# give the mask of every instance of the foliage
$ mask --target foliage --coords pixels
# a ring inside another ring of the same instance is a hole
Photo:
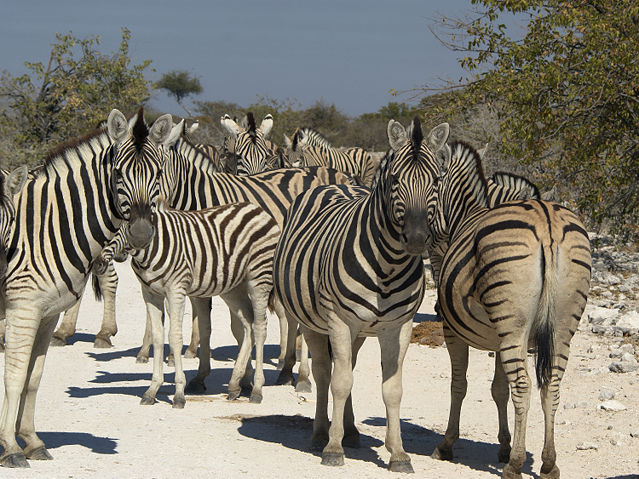
[[[190,111],[186,108],[182,102],[183,99],[194,94],[198,94],[202,92],[202,87],[198,78],[190,75],[187,71],[179,70],[175,70],[165,73],[155,85],[156,88],[165,90],[176,99],[177,103],[185,109],[189,115],[191,115]]]
[[[477,16],[467,21],[450,21],[444,18],[440,25],[449,35],[444,42],[454,50],[464,53],[459,63],[470,73],[464,89],[450,88],[453,93],[439,108],[439,112],[471,112],[482,104],[498,116],[502,152],[535,166],[545,187],[557,186],[564,200],[581,209],[596,225],[610,220],[618,228],[636,232],[639,212],[639,63],[636,58],[639,47],[639,3],[635,0],[474,0]],[[512,38],[503,20],[505,15],[514,15],[516,20],[527,19],[527,28],[522,38]]]
[[[0,136],[4,139],[0,145],[0,156],[11,165],[26,161],[35,162],[40,160],[44,152],[51,146],[90,130],[106,118],[113,107],[132,113],[136,107],[148,99],[150,86],[143,74],[150,64],[149,60],[133,65],[129,56],[130,31],[122,28],[122,37],[118,51],[110,55],[101,54],[96,48],[100,43],[100,36],[83,39],[76,38],[71,34],[57,34],[46,65],[40,62],[24,62],[28,72],[16,77],[5,71],[0,78],[0,96],[4,100],[0,110]]]

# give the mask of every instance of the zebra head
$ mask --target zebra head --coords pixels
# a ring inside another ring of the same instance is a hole
[[[4,287],[7,264],[7,246],[11,239],[11,234],[16,215],[14,201],[13,197],[22,189],[27,179],[28,171],[26,166],[22,166],[17,168],[8,174],[0,171],[0,289]]]
[[[143,248],[148,245],[154,233],[152,215],[155,211],[159,192],[159,179],[161,175],[163,160],[163,153],[160,147],[171,131],[172,123],[171,115],[167,114],[160,117],[148,129],[143,117],[143,109],[141,108],[129,123],[122,113],[114,109],[107,118],[107,128],[109,136],[115,144],[111,168],[111,187],[115,216],[128,222],[126,228],[127,240],[133,248]]]
[[[401,243],[409,254],[421,256],[432,240],[428,219],[433,212],[428,200],[432,196],[440,170],[440,158],[446,158],[449,152],[446,142],[449,135],[449,124],[443,123],[432,129],[424,139],[420,119],[416,116],[407,131],[398,122],[391,120],[388,125],[388,135],[391,148],[381,165],[373,184],[385,191],[385,200],[387,215],[400,237]]]
[[[273,117],[269,113],[265,116],[259,127],[256,127],[255,120],[252,112],[248,112],[246,118],[246,128],[243,128],[239,125],[227,114],[222,117],[220,122],[229,134],[228,140],[225,140],[225,149],[230,156],[235,160],[236,175],[251,175],[270,169],[270,161],[272,154],[265,140],[272,128],[273,124]]]

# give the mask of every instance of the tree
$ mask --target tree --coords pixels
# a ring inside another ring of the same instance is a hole
[[[100,37],[81,39],[74,37],[71,32],[65,35],[57,34],[46,65],[40,62],[25,62],[28,73],[15,77],[5,71],[0,78],[0,95],[4,100],[0,110],[0,134],[3,140],[0,144],[0,155],[8,160],[9,165],[38,161],[49,147],[90,130],[107,117],[110,110],[116,107],[131,112],[149,98],[150,84],[144,79],[143,72],[151,64],[149,60],[133,65],[128,55],[129,30],[122,28],[122,38],[118,51],[111,55],[103,55],[95,49],[100,43]]]
[[[190,75],[187,71],[181,71],[175,70],[165,74],[161,78],[155,85],[156,88],[163,89],[176,99],[177,103],[186,111],[189,116],[193,116],[187,107],[182,102],[183,99],[193,94],[198,94],[202,92],[202,87],[198,78]]]
[[[469,73],[463,85],[449,85],[456,92],[444,108],[449,111],[470,110],[483,103],[497,114],[503,151],[536,167],[546,187],[557,186],[564,199],[580,209],[596,225],[610,219],[618,229],[638,233],[639,207],[639,63],[636,58],[639,47],[639,3],[635,0],[474,0],[477,16],[467,21],[442,20],[436,33],[451,49],[463,53],[460,63]],[[521,38],[512,37],[502,19],[512,13],[520,20],[527,17],[527,29]]]

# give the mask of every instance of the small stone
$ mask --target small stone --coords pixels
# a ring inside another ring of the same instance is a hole
[[[613,439],[610,439],[610,443],[615,446],[621,446],[624,444],[621,441],[615,438],[611,438]]]
[[[576,449],[579,450],[597,450],[598,448],[597,444],[585,442],[580,442],[582,443],[577,444]]]
[[[630,436],[634,438],[639,438],[639,429],[635,430],[630,432]]]
[[[493,357],[495,356],[495,352],[493,351],[489,351],[488,354],[489,357]]]
[[[587,315],[589,323],[600,325],[611,325],[613,321],[620,313],[616,310],[600,307],[595,307]]]
[[[629,352],[624,352],[621,357],[621,362],[637,363],[637,361],[634,355],[635,354],[627,353]]]
[[[625,353],[634,354],[635,352],[634,346],[632,344],[628,343],[627,343],[620,346],[619,349],[622,353],[622,354]]]
[[[608,425],[607,428],[607,430],[612,430],[613,428],[613,426],[612,425]]]
[[[613,399],[614,400],[608,400],[603,402],[597,406],[597,409],[601,409],[607,411],[622,411],[627,409],[627,407],[618,401]]]
[[[635,371],[639,368],[639,363],[635,362],[628,362],[622,361],[616,362],[612,362],[608,367],[611,372],[618,373],[627,373]]]
[[[565,408],[563,409],[575,409],[577,407],[575,403],[565,403],[563,407]]]
[[[615,395],[615,390],[611,388],[605,386],[600,388],[599,400],[602,401],[613,399]]]
[[[594,350],[592,343],[588,348],[586,352],[589,354],[591,354],[595,351]]]

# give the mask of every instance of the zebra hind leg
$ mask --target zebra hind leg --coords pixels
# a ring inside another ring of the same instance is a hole
[[[182,326],[184,313],[185,291],[183,287],[174,287],[169,292],[167,297],[168,301],[169,317],[169,344],[174,357],[175,377],[175,393],[173,399],[173,408],[178,409],[183,409],[186,403],[185,396],[185,392],[186,380],[182,363],[182,349],[183,343]]]
[[[151,319],[147,310],[145,321],[145,330],[142,344],[140,348],[136,357],[136,363],[147,363],[149,360],[149,354],[153,339],[152,332]],[[162,317],[164,313],[164,309],[162,305]],[[161,320],[163,321],[163,316]]]
[[[253,285],[253,281],[249,283],[249,295],[253,308],[253,321],[251,327],[253,333],[255,348],[255,357],[256,359],[253,380],[253,386],[250,397],[250,403],[261,403],[263,396],[262,390],[265,380],[263,369],[264,355],[264,347],[267,331],[267,324],[266,311],[270,292],[272,289],[272,283],[270,279],[273,273],[269,271],[269,280],[266,286]]]
[[[194,298],[190,298],[193,309],[194,320],[197,320],[199,341],[199,366],[197,375],[188,384],[185,391],[190,394],[202,394],[206,391],[205,380],[210,373],[211,369],[210,364],[210,345],[211,325],[210,320],[211,298]]]
[[[310,371],[308,353],[308,346],[303,336],[300,332],[300,361],[297,380],[295,386],[295,391],[299,393],[312,393],[312,386],[310,380]]]
[[[146,304],[147,316],[147,322],[149,323],[153,341],[154,352],[153,371],[152,380],[150,385],[143,395],[140,404],[143,405],[150,405],[154,404],[156,395],[163,382],[163,361],[164,331],[163,320],[164,298],[151,292],[147,287],[142,287],[143,296]]]
[[[58,328],[53,334],[49,343],[53,346],[65,346],[67,343],[67,339],[75,334],[81,299],[80,297],[76,303],[65,312]]]
[[[194,303],[195,298],[190,298],[192,307],[193,318],[192,319],[192,330],[190,343],[185,351],[184,356],[186,358],[193,358],[198,357],[197,350],[200,340],[198,317],[199,312]],[[210,318],[210,305],[207,312]],[[210,303],[210,297],[207,301]]]
[[[313,377],[316,387],[316,406],[313,424],[313,432],[311,437],[310,448],[313,451],[322,451],[328,442],[329,423],[328,414],[328,394],[331,377],[331,359],[329,353],[328,340],[328,336],[319,333],[302,326],[302,333],[306,340],[312,357],[312,364]]]
[[[504,463],[509,463],[511,447],[510,445],[511,437],[508,424],[508,410],[509,388],[507,379],[501,362],[499,353],[495,353],[495,371],[491,389],[492,397],[496,404],[498,411],[499,428],[498,437],[500,448],[498,455],[499,462]]]
[[[276,381],[276,385],[290,385],[294,384],[293,368],[296,362],[296,338],[298,327],[297,322],[285,312],[284,308],[279,300],[275,298],[274,305],[274,310],[280,320],[280,325],[283,323],[281,318],[285,318],[287,325],[286,329],[287,333],[287,338],[284,344],[280,344],[280,348],[284,350],[283,358],[284,358],[282,367],[279,375]],[[282,357],[282,350],[280,354]]]
[[[360,447],[360,434],[355,425],[354,415],[352,403],[352,394],[350,394],[345,405],[344,416],[344,437],[341,444],[345,447],[358,448]],[[352,348],[352,368],[355,368],[358,353],[366,338],[356,338]]]
[[[433,452],[431,458],[442,460],[453,460],[452,446],[459,437],[459,426],[461,407],[467,391],[467,382],[466,375],[468,364],[468,345],[451,331],[444,322],[443,330],[445,340],[451,363],[451,402],[447,429],[443,439]]]
[[[94,274],[97,278],[103,298],[103,318],[100,330],[97,334],[94,343],[94,348],[112,348],[111,338],[117,334],[116,311],[115,301],[118,282],[118,277],[114,267],[113,262],[108,262],[107,269],[104,274]]]

